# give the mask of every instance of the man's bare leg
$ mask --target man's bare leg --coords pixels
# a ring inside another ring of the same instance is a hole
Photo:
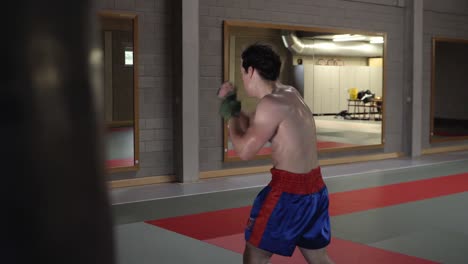
[[[309,264],[334,264],[334,263],[329,257],[326,251],[326,248],[319,249],[315,250],[309,249],[300,248],[300,250],[302,254]]]
[[[269,263],[269,259],[271,258],[272,254],[273,253],[258,248],[254,246],[247,242],[246,245],[243,256],[243,263],[246,264],[265,264]]]

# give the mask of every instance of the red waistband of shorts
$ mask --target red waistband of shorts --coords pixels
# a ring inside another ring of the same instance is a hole
[[[284,192],[296,194],[306,194],[315,193],[321,190],[325,185],[322,176],[320,167],[318,167],[307,173],[300,174],[274,168],[270,170],[272,174],[272,179],[269,185],[271,188]]]

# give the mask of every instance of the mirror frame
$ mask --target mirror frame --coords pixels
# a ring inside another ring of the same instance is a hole
[[[460,43],[464,43],[468,44],[468,39],[447,38],[445,37],[433,37],[432,40],[431,68],[431,90],[430,99],[431,97],[430,121],[429,142],[432,143],[458,141],[468,140],[468,136],[447,137],[445,138],[434,138],[434,125],[435,109],[435,105],[436,89],[435,84],[436,50],[436,43],[439,42]]]
[[[113,168],[107,167],[105,168],[107,172],[112,173],[118,172],[133,171],[139,170],[140,166],[139,154],[139,97],[138,90],[139,92],[138,79],[138,68],[139,48],[138,29],[139,31],[138,22],[138,15],[133,13],[129,13],[116,11],[108,11],[107,10],[98,12],[98,18],[100,17],[120,19],[129,19],[133,20],[133,97],[133,119],[134,117],[133,124],[134,131],[133,133],[134,137],[133,141],[134,147],[134,166],[118,167]],[[100,32],[102,28],[99,28],[99,32]]]
[[[229,81],[229,57],[230,45],[229,41],[230,27],[242,27],[261,28],[276,29],[297,30],[309,32],[314,32],[342,34],[360,34],[380,36],[384,38],[383,52],[382,57],[383,62],[382,73],[382,96],[384,99],[382,106],[382,119],[381,140],[380,144],[357,146],[334,148],[324,149],[318,150],[318,153],[344,152],[347,151],[376,149],[383,148],[385,144],[385,137],[384,133],[385,129],[386,81],[386,63],[387,41],[387,33],[377,32],[362,31],[350,29],[343,29],[327,28],[280,24],[266,23],[260,23],[247,21],[233,20],[223,20],[223,82]],[[223,121],[223,162],[228,162],[241,161],[240,157],[228,157],[228,132],[227,123]],[[266,155],[256,155],[253,160],[271,159],[271,154]]]

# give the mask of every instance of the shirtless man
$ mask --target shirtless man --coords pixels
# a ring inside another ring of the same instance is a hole
[[[245,264],[267,263],[273,253],[290,257],[297,245],[308,263],[332,263],[325,250],[331,239],[328,211],[328,192],[322,178],[317,158],[316,129],[312,113],[295,88],[277,82],[281,65],[280,58],[268,45],[253,44],[242,52],[242,64],[241,68],[244,87],[248,95],[260,99],[254,114],[250,117],[240,111],[240,104],[236,99],[234,87],[229,83],[223,83],[217,96],[224,99],[219,113],[227,120],[231,140],[239,157],[244,160],[252,159],[269,140],[272,145],[272,158],[274,166],[271,170],[273,180],[258,195],[254,202],[245,232],[246,245],[243,258]]]

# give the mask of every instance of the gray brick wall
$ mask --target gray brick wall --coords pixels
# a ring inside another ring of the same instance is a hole
[[[385,131],[386,143],[384,152],[403,151],[403,110],[404,84],[404,70],[405,26],[404,22],[405,10],[399,5],[404,1],[355,1],[333,0],[269,0],[242,0],[238,1],[218,0],[200,0],[200,167],[202,171],[247,165],[246,163],[226,164],[222,162],[223,145],[221,120],[217,114],[219,104],[217,100],[212,99],[222,80],[222,21],[226,19],[244,20],[257,22],[287,24],[318,27],[356,29],[366,31],[387,32],[387,43],[386,94],[385,98],[386,114],[386,122]],[[265,162],[259,161],[247,164],[265,164]],[[365,2],[376,2],[376,4]]]
[[[405,120],[406,114],[405,98],[411,88],[410,72],[411,64],[405,57],[413,55],[408,50],[410,46],[406,10],[401,6],[404,0],[357,1],[335,0],[236,0],[200,0],[200,77],[199,82],[200,110],[200,170],[204,171],[241,166],[264,164],[269,161],[223,164],[222,159],[223,149],[222,124],[217,112],[219,103],[213,95],[222,81],[222,20],[229,19],[319,27],[353,29],[368,31],[387,32],[386,99],[386,124],[384,133],[386,138],[385,152],[404,151],[407,140]],[[97,0],[97,9],[133,12],[139,15],[140,54],[139,61],[140,101],[140,156],[141,168],[138,172],[112,175],[112,179],[118,179],[173,174],[175,165],[173,153],[178,139],[173,123],[179,117],[172,104],[176,86],[180,89],[178,67],[173,65],[174,57],[180,57],[171,30],[180,23],[180,17],[174,16],[174,6],[180,7],[180,3],[167,0]],[[468,38],[468,3],[464,0],[448,0],[444,1],[426,0],[424,16],[424,113],[429,113],[430,67],[431,37],[435,35],[449,37]],[[424,114],[423,119],[423,147],[429,147],[428,135],[429,131],[429,114]],[[333,153],[322,157],[337,157],[343,154]],[[368,150],[359,153],[368,153],[382,152]]]
[[[171,31],[176,19],[181,19],[174,15],[174,3],[170,0],[96,0],[95,5],[98,10],[109,10],[133,13],[138,14],[139,26],[139,87],[140,161],[140,170],[136,172],[118,173],[111,175],[111,179],[122,179],[140,177],[174,174],[174,150],[173,107],[172,103],[174,91],[173,78],[173,35]]]
[[[425,1],[424,20],[424,59],[423,72],[424,76],[423,89],[423,133],[421,138],[423,148],[427,148],[441,146],[456,146],[461,144],[468,145],[468,141],[430,144],[429,140],[430,126],[431,82],[431,71],[432,37],[442,37],[468,39],[468,1],[464,0],[436,1],[434,0]]]

